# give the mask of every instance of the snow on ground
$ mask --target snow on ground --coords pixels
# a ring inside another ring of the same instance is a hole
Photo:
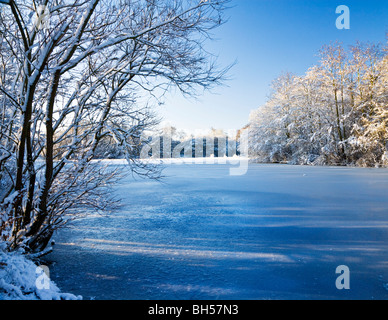
[[[115,188],[115,193],[123,199],[123,206],[116,212],[106,215],[93,214],[77,222],[70,228],[62,230],[55,235],[56,243],[54,251],[45,258],[52,278],[62,290],[80,295],[87,299],[388,299],[388,170],[338,167],[312,167],[250,164],[248,173],[240,176],[230,176],[230,165],[169,164],[164,171],[165,179],[159,182],[127,177]],[[339,265],[348,265],[350,272],[350,289],[338,290],[335,285],[338,276],[335,272]]]
[[[62,293],[57,286],[44,272],[44,267],[39,267],[20,253],[6,253],[0,247],[0,300],[72,300],[81,299],[81,296],[77,296],[67,293]]]

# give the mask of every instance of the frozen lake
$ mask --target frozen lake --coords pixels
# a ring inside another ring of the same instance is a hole
[[[45,258],[50,267],[51,277],[63,291],[81,295],[86,299],[298,299],[388,299],[388,170],[334,167],[310,167],[279,165],[250,165],[247,175],[229,176],[229,165],[170,164],[163,173],[167,176],[163,182],[124,179],[115,191],[123,200],[124,207],[108,216],[93,215],[76,222],[72,228],[62,230],[55,236],[56,244],[53,252]],[[347,265],[350,271],[350,290],[338,290],[335,285],[338,276],[335,272],[338,265]]]

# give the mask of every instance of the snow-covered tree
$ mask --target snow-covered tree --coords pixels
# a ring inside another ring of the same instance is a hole
[[[379,45],[367,44],[368,45],[358,44],[352,48],[353,54],[353,80],[352,88],[355,90],[351,94],[352,104],[356,113],[355,122],[352,131],[352,135],[349,141],[351,160],[359,165],[366,166],[383,165],[387,163],[384,159],[387,149],[387,136],[388,132],[387,121],[388,120],[386,111],[388,106],[387,93],[387,57],[386,50]]]
[[[67,213],[77,214],[91,208],[105,210],[113,204],[106,190],[116,180],[118,171],[104,166],[96,160],[105,141],[115,141],[135,172],[150,177],[158,177],[158,171],[133,157],[145,143],[140,140],[141,134],[155,124],[154,116],[144,97],[159,97],[173,85],[187,95],[197,94],[197,88],[209,88],[221,81],[226,70],[216,68],[214,60],[203,48],[204,40],[209,37],[211,30],[223,22],[222,14],[227,1],[173,0],[169,1],[139,0],[40,0],[16,1],[18,0],[1,1],[0,22],[0,204],[1,211],[0,230],[10,249],[22,247],[29,251],[42,251],[47,245],[55,229],[65,224]]]
[[[250,155],[258,161],[265,162],[276,162],[285,161],[297,164],[323,164],[373,166],[385,165],[387,160],[387,50],[382,45],[366,44],[357,44],[346,51],[339,43],[328,46],[324,46],[321,51],[319,64],[309,69],[305,75],[300,77],[284,74],[274,81],[272,94],[266,103],[250,115]]]

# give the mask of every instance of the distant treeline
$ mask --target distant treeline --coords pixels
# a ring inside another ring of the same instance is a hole
[[[239,147],[236,137],[230,137],[225,133],[220,130],[212,129],[206,134],[199,136],[188,135],[178,131],[173,127],[168,127],[153,132],[147,137],[140,139],[135,143],[132,140],[132,145],[136,144],[142,146],[138,148],[134,148],[132,157],[137,158],[143,157],[164,158],[176,158],[185,157],[189,158],[210,157],[230,157],[240,154]],[[107,136],[100,144],[96,151],[97,158],[102,159],[121,159],[125,158],[125,152],[115,140]]]

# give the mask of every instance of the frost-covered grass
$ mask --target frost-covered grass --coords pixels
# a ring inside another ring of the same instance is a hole
[[[11,253],[3,251],[0,246],[0,300],[73,300],[82,299],[82,297],[67,293],[62,293],[55,283],[48,278],[42,278],[43,270],[39,268],[36,264],[18,252]],[[43,286],[38,283],[43,280],[48,282]]]

